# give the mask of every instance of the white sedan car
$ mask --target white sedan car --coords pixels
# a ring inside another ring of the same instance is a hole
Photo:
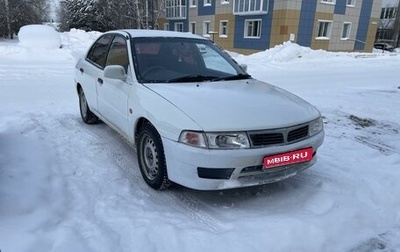
[[[76,89],[79,96],[81,117],[85,123],[94,124],[100,119],[123,136],[131,143],[136,146],[140,171],[146,183],[151,187],[157,189],[166,189],[173,182],[193,189],[212,190],[242,187],[270,183],[288,178],[313,165],[316,161],[316,154],[324,139],[323,123],[319,111],[307,102],[288,92],[269,84],[254,79],[246,73],[245,67],[237,64],[230,56],[209,40],[193,34],[167,31],[133,30],[119,30],[105,33],[97,39],[89,49],[85,56],[78,61],[75,72]]]

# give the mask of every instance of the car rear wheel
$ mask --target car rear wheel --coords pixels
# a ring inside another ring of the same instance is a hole
[[[79,92],[79,99],[80,111],[81,117],[84,122],[88,124],[93,124],[98,122],[99,120],[99,118],[90,110],[84,93],[82,89],[80,87]]]
[[[138,144],[137,146],[139,167],[144,180],[151,187],[157,190],[162,190],[166,189],[170,187],[171,183],[168,178],[166,165],[164,151],[160,135],[158,133],[154,127],[150,123],[145,123],[140,131],[138,138]]]

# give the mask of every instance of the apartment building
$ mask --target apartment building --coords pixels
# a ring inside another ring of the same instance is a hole
[[[378,42],[386,42],[391,43],[395,42],[395,30],[396,18],[398,14],[398,12],[399,0],[382,0],[380,19],[378,25],[378,30],[376,38]],[[400,21],[397,21],[397,25],[400,25]]]
[[[381,0],[376,1],[370,0],[244,0],[166,0],[165,11],[165,16],[159,19],[159,26],[167,30],[190,32],[210,38],[225,49],[247,54],[267,49],[287,41],[292,41],[301,45],[313,48],[334,51],[372,51],[381,10]]]

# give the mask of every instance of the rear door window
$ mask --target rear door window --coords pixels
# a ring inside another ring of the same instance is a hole
[[[102,69],[105,67],[106,63],[107,55],[108,51],[111,41],[114,36],[115,35],[107,34],[99,38],[93,45],[89,51],[89,52],[86,59]]]

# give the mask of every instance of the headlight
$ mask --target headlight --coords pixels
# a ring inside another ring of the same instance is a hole
[[[250,148],[249,140],[248,139],[247,134],[243,133],[206,133],[207,141],[208,139],[209,148],[214,149],[220,148],[224,149],[241,148]]]
[[[196,147],[204,148],[217,149],[233,149],[246,148],[250,148],[250,144],[246,133],[207,133],[188,131],[183,131],[180,136],[179,142]]]
[[[196,147],[205,148],[207,147],[204,135],[202,132],[187,131],[183,131],[180,136],[179,138],[179,142]]]
[[[309,124],[309,132],[310,136],[316,135],[318,133],[323,130],[323,122],[322,117],[319,117],[319,118],[313,121]]]

